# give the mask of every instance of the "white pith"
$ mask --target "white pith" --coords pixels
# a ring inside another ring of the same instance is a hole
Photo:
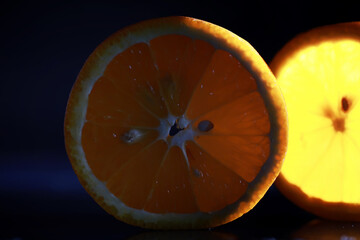
[[[162,119],[158,119],[160,120],[160,124],[158,128],[157,129],[159,133],[159,135],[158,139],[161,139],[168,143],[168,147],[177,146],[181,148],[184,152],[184,143],[189,140],[193,140],[196,133],[196,132],[192,127],[190,123],[191,123],[184,115],[180,117],[172,116],[174,115],[169,114],[168,118]],[[169,133],[171,128],[175,123],[176,121],[179,128],[183,129],[173,136],[169,136]]]

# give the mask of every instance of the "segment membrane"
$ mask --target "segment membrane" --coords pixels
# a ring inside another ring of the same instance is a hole
[[[202,77],[193,94],[188,108],[186,114],[189,119],[193,119],[213,109],[223,105],[252,92],[257,89],[256,83],[252,76],[237,59],[227,52],[223,50],[216,50]]]
[[[270,141],[268,136],[237,136],[205,135],[197,137],[196,142],[210,155],[228,168],[231,169],[248,182],[253,181],[270,154]]]
[[[123,137],[130,129],[126,127],[101,125],[87,121],[84,126],[82,132],[82,144],[88,164],[97,178],[102,181],[106,181],[116,170],[140,151],[149,145],[157,139],[159,133],[155,130],[145,129],[137,129],[140,135],[138,140],[135,142],[130,144],[124,141]]]
[[[196,203],[192,188],[190,181],[188,167],[182,151],[179,147],[175,146],[170,148],[168,153],[162,163],[160,167],[153,183],[153,186],[144,209],[149,212],[162,213],[170,212],[183,213],[189,213],[198,211],[199,209]]]
[[[111,192],[120,199],[128,206],[133,208],[142,209],[145,205],[148,196],[152,188],[152,183],[154,182],[156,174],[160,167],[164,156],[167,150],[167,144],[162,141],[157,141],[157,142],[148,147],[141,150],[125,163],[121,166],[116,168],[116,172],[111,175],[106,184],[110,192]]]
[[[235,172],[218,161],[200,148],[194,143],[190,141],[186,143],[186,152],[190,165],[190,175],[194,193],[199,210],[203,212],[210,212],[219,210],[237,201],[246,191],[248,183]]]
[[[138,43],[118,54],[108,65],[104,73],[104,77],[110,79],[120,94],[131,95],[143,106],[159,118],[165,118],[168,114],[166,104],[160,92],[157,75],[157,70],[152,57],[149,47],[146,43]],[[127,102],[127,98],[123,96],[121,100]]]
[[[195,87],[200,80],[205,70],[208,65],[212,55],[215,50],[213,46],[206,42],[201,40],[194,40],[186,36],[172,35],[161,36],[150,41],[150,46],[158,71],[158,77],[160,85],[162,89],[162,95],[166,100],[169,110],[172,115],[179,116],[183,115],[186,109]]]

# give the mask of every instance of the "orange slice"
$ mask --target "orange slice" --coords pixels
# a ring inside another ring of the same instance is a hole
[[[270,70],[260,56],[247,42],[225,29],[207,22],[187,17],[167,17],[143,22],[126,28],[113,35],[96,48],[84,65],[71,91],[65,117],[65,139],[67,152],[75,171],[84,187],[105,210],[119,219],[128,223],[148,228],[204,228],[217,226],[233,220],[250,210],[260,200],[279,173],[287,143],[287,118],[282,95]]]
[[[360,106],[359,102],[360,76],[360,23],[345,23],[317,28],[296,37],[283,47],[275,57],[271,65],[273,71],[283,92],[287,106],[289,119],[289,144],[286,158],[277,185],[286,196],[300,206],[309,211],[325,218],[341,220],[360,220],[360,190],[358,186],[360,179]]]

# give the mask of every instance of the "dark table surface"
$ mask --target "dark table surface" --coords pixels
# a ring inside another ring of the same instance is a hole
[[[72,170],[64,149],[63,136],[63,120],[68,94],[84,61],[97,45],[112,33],[130,24],[152,18],[174,15],[190,16],[208,21],[227,28],[250,42],[268,64],[277,51],[288,41],[297,34],[318,26],[342,22],[360,20],[358,12],[359,4],[354,1],[337,1],[318,4],[313,1],[217,1],[143,1],[1,1],[0,6],[0,182],[0,239],[193,239],[283,239],[300,238],[304,228],[317,229],[312,232],[319,232],[319,225],[329,229],[329,233],[335,229],[342,240],[360,238],[354,232],[360,232],[358,223],[331,223],[321,220],[295,206],[281,195],[273,186],[255,208],[237,220],[220,227],[198,231],[167,232],[146,230],[131,226],[116,220],[101,209],[82,188]]]
[[[0,182],[1,197],[0,202],[0,239],[132,239],[253,239],[300,239],[301,233],[306,227],[315,237],[318,231],[310,228],[315,222],[332,231],[336,229],[337,236],[344,237],[340,240],[356,240],[360,234],[360,223],[333,222],[322,220],[300,209],[287,200],[273,185],[263,199],[249,212],[237,220],[216,228],[193,231],[155,231],[143,229],[122,223],[106,213],[83,189],[71,167],[65,152],[59,153],[5,154],[1,155]],[[301,238],[303,239],[319,239],[315,238]]]

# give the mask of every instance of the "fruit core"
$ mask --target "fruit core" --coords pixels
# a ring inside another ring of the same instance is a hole
[[[345,119],[343,118],[336,118],[334,119],[333,120],[333,126],[336,131],[340,132],[344,132],[345,130]]]
[[[337,114],[329,108],[328,107],[325,111],[325,116],[331,119],[333,128],[337,132],[344,132],[346,129],[345,125],[345,121],[347,117],[348,112],[351,106],[351,103],[349,99],[343,96],[340,102],[340,109],[338,113],[339,114]]]
[[[174,124],[175,125],[172,125],[169,132],[169,136],[173,136],[177,134],[179,132],[185,129],[183,128],[181,128],[178,124],[176,120]]]
[[[343,116],[333,119],[333,125],[335,130],[340,132],[344,132],[345,130],[345,120],[346,116]],[[341,110],[343,113],[347,113],[349,109],[350,105],[350,104],[349,100],[345,97],[344,96],[341,100]]]

